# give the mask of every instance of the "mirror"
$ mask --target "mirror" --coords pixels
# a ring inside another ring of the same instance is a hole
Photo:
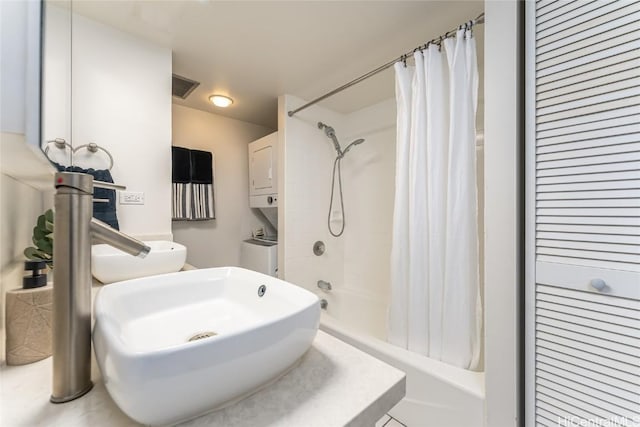
[[[0,126],[4,139],[26,141],[28,145],[35,147],[39,146],[40,132],[40,78],[41,4],[37,2],[1,2],[0,13],[0,35],[2,55],[0,78],[1,105]]]
[[[72,70],[72,13],[71,0],[45,0],[43,4],[42,102],[42,128],[41,147],[44,153],[55,166],[59,165],[68,166],[73,164],[72,134],[71,130],[72,116],[72,88],[71,84]]]
[[[41,151],[41,53],[43,30],[43,4],[39,1],[0,1],[0,40],[2,61],[0,61],[0,126],[0,169],[2,174],[35,188],[50,188],[52,167]]]

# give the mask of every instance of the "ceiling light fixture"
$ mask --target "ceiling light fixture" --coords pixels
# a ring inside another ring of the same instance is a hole
[[[229,97],[221,95],[213,95],[209,97],[209,99],[214,105],[218,107],[225,108],[233,104],[233,100]]]

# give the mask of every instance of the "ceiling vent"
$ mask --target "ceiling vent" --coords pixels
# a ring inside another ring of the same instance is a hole
[[[172,73],[172,95],[182,99],[186,99],[200,84],[200,83],[178,75]]]

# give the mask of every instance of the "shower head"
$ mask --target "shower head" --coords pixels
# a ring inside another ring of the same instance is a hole
[[[321,122],[318,122],[317,125],[319,129],[324,130],[326,136],[330,138],[333,142],[337,155],[337,157],[341,158],[350,150],[352,146],[360,144],[364,142],[365,140],[361,138],[356,140],[351,143],[343,150],[341,148],[338,140],[336,136],[334,128],[325,124]]]
[[[343,154],[341,150],[340,145],[335,134],[335,132],[334,128],[325,124],[321,122],[318,122],[318,127],[319,129],[323,129],[327,137],[328,137],[333,141],[334,147],[339,156]]]
[[[344,155],[350,150],[352,146],[358,145],[366,141],[364,140],[366,139],[359,138],[361,139],[357,139],[351,143],[343,150],[342,155]]]

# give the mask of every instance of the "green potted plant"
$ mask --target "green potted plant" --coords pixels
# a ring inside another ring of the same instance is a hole
[[[49,268],[53,269],[53,247],[54,215],[53,211],[50,209],[38,217],[36,225],[33,230],[33,234],[32,241],[35,246],[27,247],[24,251],[24,255],[31,260],[42,260],[46,262]]]

